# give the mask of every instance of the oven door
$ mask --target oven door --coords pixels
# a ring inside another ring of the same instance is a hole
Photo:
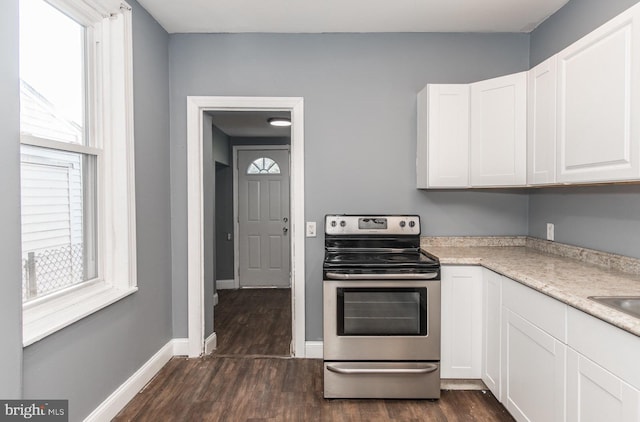
[[[324,280],[324,317],[324,360],[345,361],[363,360],[390,361],[438,361],[440,357],[440,280]]]

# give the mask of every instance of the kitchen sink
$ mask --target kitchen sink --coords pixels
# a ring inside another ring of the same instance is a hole
[[[588,298],[590,299],[607,306],[633,316],[640,319],[640,296],[592,296]]]

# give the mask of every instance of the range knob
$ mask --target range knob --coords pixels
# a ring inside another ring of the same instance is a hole
[[[347,226],[346,225],[346,223],[344,220],[340,222],[340,226],[343,227]]]
[[[332,227],[336,227],[337,223],[334,219],[333,221],[330,222],[332,223],[330,223]]]
[[[415,225],[415,220],[414,222],[413,220],[409,222],[409,227],[413,228]]]
[[[400,221],[399,226],[400,224],[400,227],[404,228],[406,224],[406,222],[404,221]]]

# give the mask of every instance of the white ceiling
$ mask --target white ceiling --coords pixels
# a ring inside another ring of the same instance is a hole
[[[287,111],[214,111],[206,113],[212,116],[213,124],[230,137],[290,137],[290,127],[276,127],[272,126],[268,123],[268,119],[272,117],[285,117],[290,118],[290,113]]]
[[[139,0],[140,4],[170,33],[238,33],[253,32],[276,33],[376,32],[529,32],[569,1],[567,0],[262,0]]]

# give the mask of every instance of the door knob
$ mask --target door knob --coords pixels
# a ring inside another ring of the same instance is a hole
[[[288,232],[288,228],[287,227],[283,227],[283,229],[282,229],[284,234],[286,234]]]

